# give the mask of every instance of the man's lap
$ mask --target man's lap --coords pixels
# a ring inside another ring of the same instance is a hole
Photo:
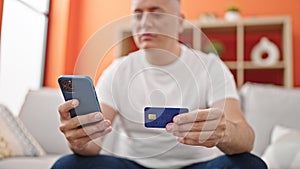
[[[125,168],[136,169],[148,169],[140,165],[133,161],[123,158],[104,155],[92,156],[82,156],[73,154],[65,156],[60,159],[53,165],[52,169],[66,169],[70,168],[75,169],[89,168],[90,169],[121,169]],[[228,168],[233,169],[254,169],[252,168],[259,169],[267,169],[267,167],[263,161],[255,155],[248,153],[241,153],[243,154],[231,155],[224,155],[209,161],[195,164],[182,168],[185,169],[224,169]]]
[[[267,167],[263,160],[262,160],[258,157],[250,153],[241,153],[243,154],[231,155],[225,155],[221,156],[209,161],[200,163],[194,164],[190,166],[185,167],[182,169],[267,169]]]
[[[145,169],[144,167],[140,165],[133,161],[123,158],[111,156],[104,155],[90,156],[82,156],[74,154],[70,154],[72,155],[68,155],[61,158],[53,165],[51,169],[82,169],[86,168],[91,169],[120,169],[124,168],[137,169]]]

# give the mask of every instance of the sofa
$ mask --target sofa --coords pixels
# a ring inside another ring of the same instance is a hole
[[[300,120],[300,89],[287,89],[282,87],[264,84],[246,83],[239,91],[243,110],[246,118],[256,133],[255,143],[253,153],[263,158],[269,166],[269,168],[280,169],[295,169],[300,168],[300,126],[298,121]],[[63,102],[62,95],[58,89],[41,88],[43,89],[29,91],[23,105],[18,117],[15,117],[19,122],[31,139],[36,142],[36,149],[39,153],[23,155],[16,155],[16,157],[12,157],[0,159],[0,169],[13,169],[26,168],[37,169],[50,168],[55,161],[60,157],[66,154],[71,153],[63,136],[59,130],[59,116],[57,110],[58,105]],[[115,135],[109,135],[104,144],[107,150],[111,153],[118,150],[122,151],[122,147],[114,147],[114,139],[123,139]],[[0,114],[3,111],[9,111],[8,109],[0,108]],[[118,124],[114,124],[113,128],[119,128]],[[0,155],[1,153],[1,145],[0,147]]]
[[[57,106],[64,101],[63,100],[58,90],[46,88],[41,88],[43,89],[29,91],[26,96],[25,100],[18,117],[15,117],[20,120],[33,137],[39,144],[44,151],[44,153],[38,155],[36,154],[16,155],[16,157],[12,157],[8,158],[0,159],[0,169],[15,169],[26,168],[37,169],[50,168],[53,163],[61,156],[64,154],[71,153],[67,146],[66,142],[63,135],[59,131],[59,117],[57,111]]]

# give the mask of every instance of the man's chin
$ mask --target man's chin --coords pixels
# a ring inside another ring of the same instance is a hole
[[[149,43],[143,43],[139,45],[139,48],[142,49],[148,49],[159,48],[157,45]]]

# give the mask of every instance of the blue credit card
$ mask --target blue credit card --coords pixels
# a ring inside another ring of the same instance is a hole
[[[165,128],[168,123],[173,122],[173,117],[179,114],[188,112],[189,110],[186,108],[174,108],[156,107],[145,107],[144,110],[144,114],[145,124],[144,122],[145,127],[150,128]]]

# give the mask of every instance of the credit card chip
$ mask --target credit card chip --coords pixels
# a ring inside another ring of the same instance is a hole
[[[156,118],[156,114],[148,114],[148,119],[151,120],[156,120],[157,116]]]

